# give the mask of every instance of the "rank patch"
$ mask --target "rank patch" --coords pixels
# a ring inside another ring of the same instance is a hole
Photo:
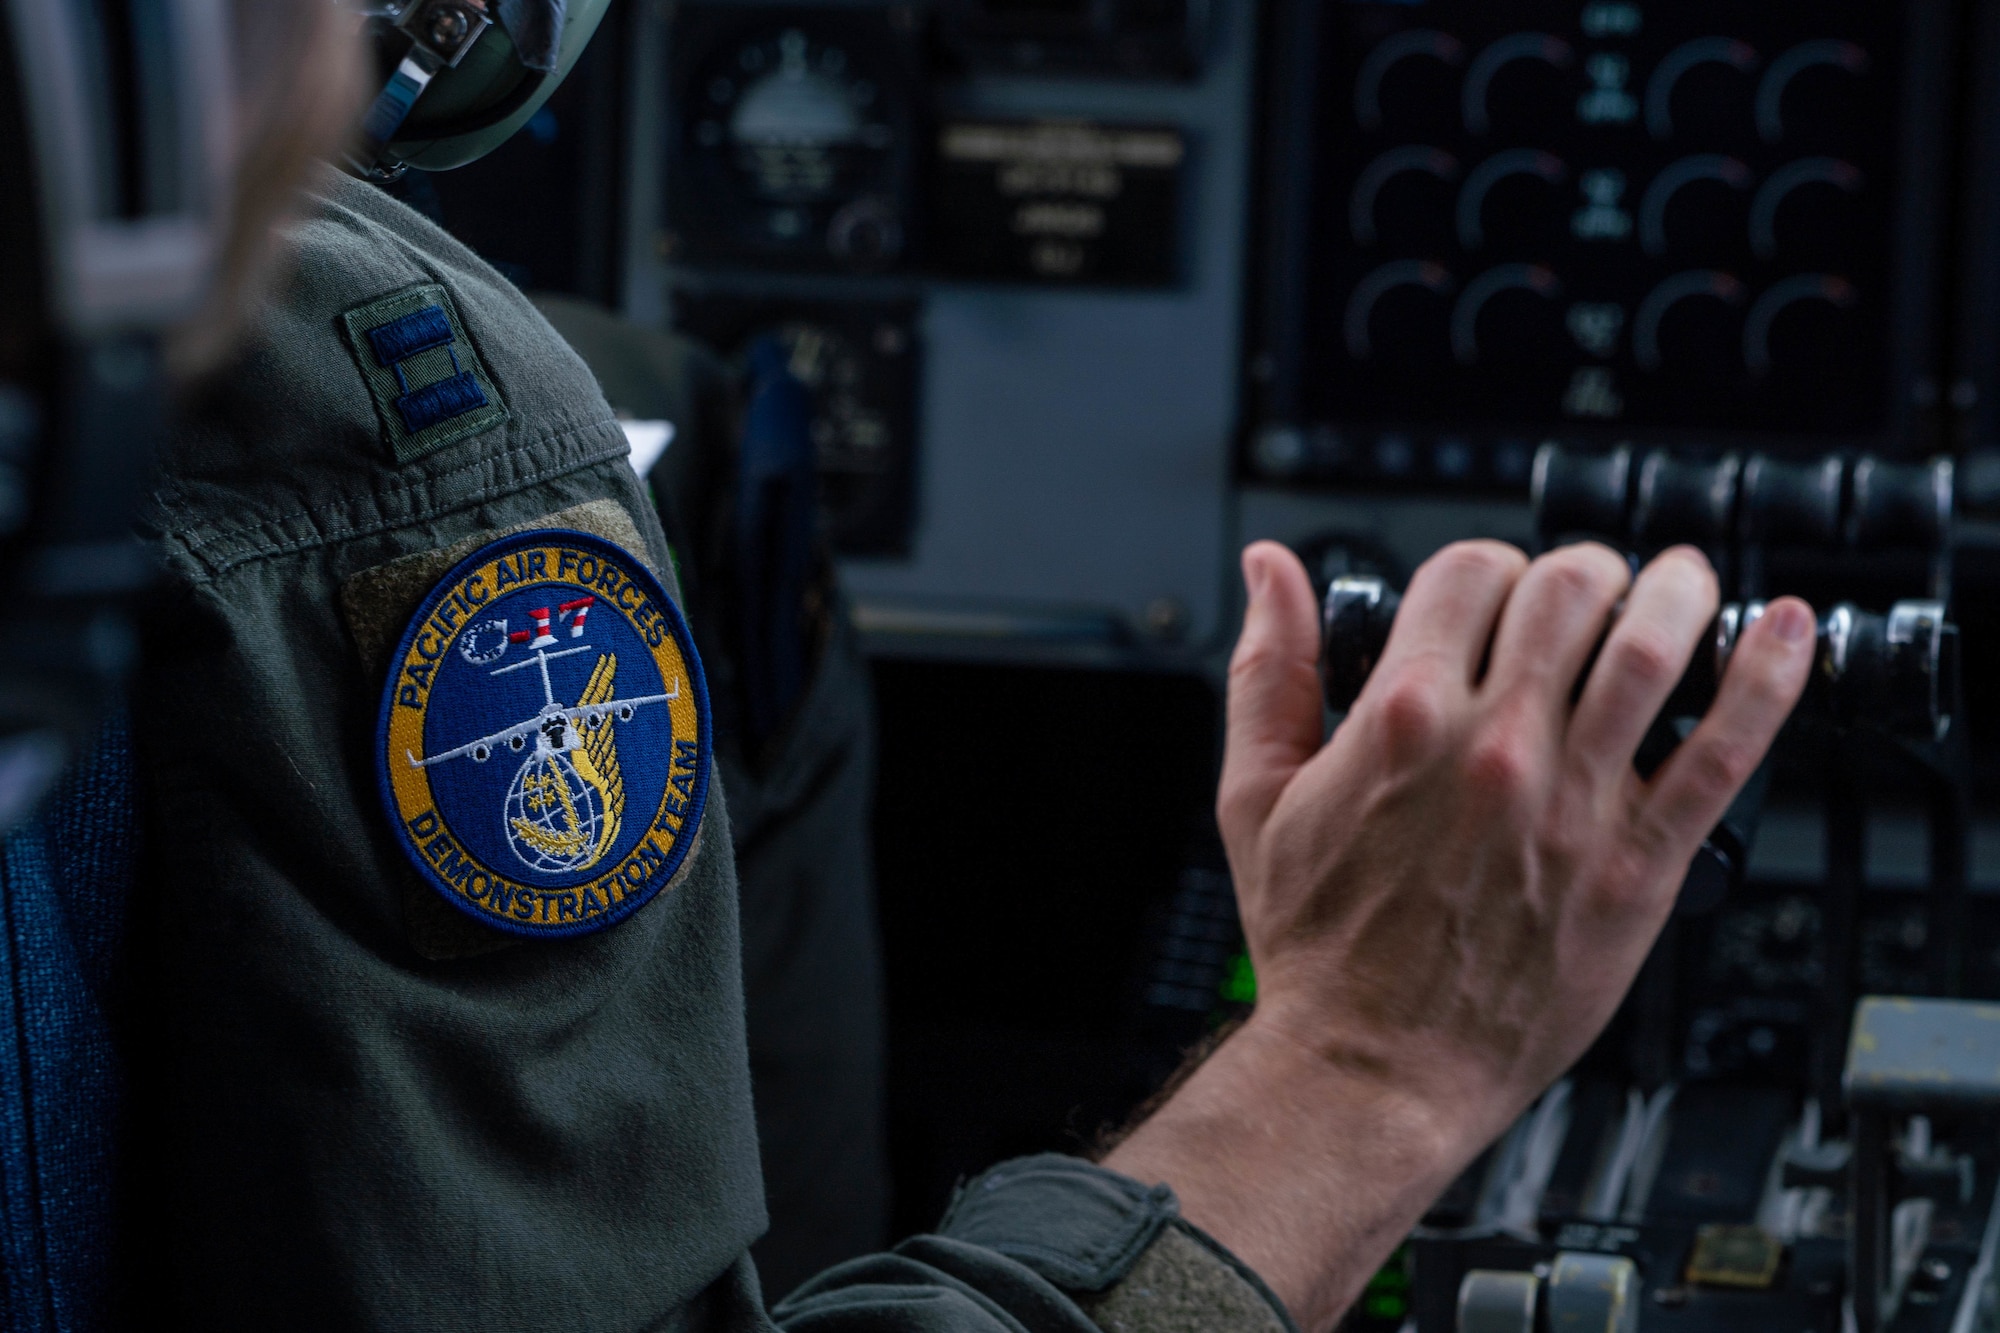
[[[342,322],[375,404],[394,459],[401,464],[504,422],[509,416],[459,319],[448,292],[440,285],[425,283],[344,313]]]
[[[712,730],[705,680],[684,619],[653,575],[632,554],[601,538],[572,530],[535,530],[498,539],[459,563],[428,595],[401,638],[385,688],[378,733],[382,795],[403,847],[422,877],[458,909],[497,928],[523,935],[557,937],[590,933],[616,924],[650,900],[680,869],[700,829],[712,764]]]

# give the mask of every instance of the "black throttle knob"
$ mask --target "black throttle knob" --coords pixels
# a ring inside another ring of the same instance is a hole
[[[1898,601],[1887,615],[1868,613],[1844,602],[1819,619],[1814,672],[1798,712],[1842,724],[1866,724],[1913,741],[1942,739],[1950,729],[1958,688],[1959,650],[1957,628],[1946,620],[1943,604],[1932,601]],[[1323,606],[1323,638],[1320,671],[1327,707],[1341,713],[1352,706],[1386,646],[1401,596],[1375,577],[1342,577],[1331,582]],[[1706,711],[1742,632],[1764,613],[1764,602],[1725,605],[1664,710],[1669,716],[1696,716]]]

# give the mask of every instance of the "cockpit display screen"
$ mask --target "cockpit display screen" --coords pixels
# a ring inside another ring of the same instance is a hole
[[[1296,409],[1302,420],[1728,430],[1857,438],[1885,430],[1891,413],[1900,287],[1916,279],[1903,268],[1902,237],[1914,178],[1907,150],[1913,38],[1908,7],[1874,0],[1674,0],[1340,2],[1319,4],[1302,161],[1310,163],[1294,259],[1304,279],[1297,329]]]

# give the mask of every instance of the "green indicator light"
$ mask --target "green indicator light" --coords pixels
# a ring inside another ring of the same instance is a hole
[[[1407,1246],[1397,1250],[1380,1270],[1369,1279],[1359,1305],[1360,1312],[1368,1319],[1400,1322],[1409,1313],[1411,1281],[1407,1265]]]
[[[1408,1301],[1402,1294],[1378,1293],[1365,1296],[1362,1305],[1363,1314],[1370,1318],[1386,1320],[1400,1320],[1408,1314]]]
[[[1242,1004],[1254,1004],[1257,992],[1256,979],[1253,966],[1247,954],[1239,953],[1231,958],[1227,965],[1224,978],[1219,987],[1219,994],[1224,1001]]]

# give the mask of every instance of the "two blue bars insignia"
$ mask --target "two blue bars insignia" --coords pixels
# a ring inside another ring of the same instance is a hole
[[[367,336],[378,363],[395,374],[404,392],[394,405],[411,435],[486,405],[488,399],[473,375],[460,367],[453,345],[456,335],[442,306],[430,305],[368,331]],[[412,391],[403,365],[411,358],[441,346],[447,350],[456,373],[445,379]]]

